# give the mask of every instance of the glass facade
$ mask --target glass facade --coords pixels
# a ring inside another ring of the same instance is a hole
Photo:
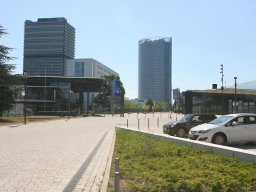
[[[203,95],[199,96],[193,96],[192,99],[192,113],[195,114],[203,113],[214,114],[221,114],[222,108],[222,104],[221,106],[222,100],[222,98],[217,96]]]
[[[43,77],[35,76],[37,77],[28,77],[26,81],[27,83],[27,87],[26,91],[27,97],[26,104],[28,109],[32,110],[34,115],[38,115],[47,114],[67,115],[71,110],[73,114],[80,114],[84,112],[86,108],[88,108],[89,102],[85,102],[84,97],[84,92],[98,92],[103,84],[104,79],[98,78],[71,77],[51,77],[47,76]],[[17,103],[20,102],[19,98],[17,98]],[[88,93],[87,97],[90,95]],[[25,101],[20,101],[22,103]]]
[[[165,102],[170,103],[171,99],[172,81],[172,39],[170,38],[160,38],[158,39],[143,39],[139,41],[139,66],[138,73],[139,71],[138,78],[138,94],[139,99],[146,99],[151,98],[155,101],[160,102]]]
[[[236,103],[233,99],[229,99],[228,104],[228,113],[236,113],[236,111],[239,113],[256,113],[256,101],[245,100],[241,100],[237,101],[237,105]]]
[[[184,113],[188,114],[189,113],[197,114],[200,113],[221,114],[242,113],[256,113],[256,90],[252,90],[248,91],[244,90],[240,90],[236,96],[236,100],[234,94],[232,94],[233,90],[228,90],[223,94],[218,90],[215,91],[215,92],[211,90],[209,94],[207,91],[189,91],[183,92],[185,102],[184,109]]]
[[[64,65],[65,59],[74,59],[75,43],[75,30],[72,26],[68,24],[66,18],[39,18],[37,22],[28,21],[30,20],[25,21],[24,42],[24,71],[27,71],[29,76],[39,75],[44,76],[44,75],[51,76],[63,76],[65,67]]]
[[[84,77],[85,76],[84,73],[84,62],[75,62],[75,76],[78,77]]]

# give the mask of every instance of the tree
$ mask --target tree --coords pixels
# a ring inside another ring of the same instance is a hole
[[[95,97],[94,102],[95,104],[100,105],[105,108],[110,112],[111,108],[111,104],[110,101],[112,94],[112,82],[115,80],[119,81],[118,82],[119,94],[118,94],[120,99],[120,103],[121,111],[124,105],[124,100],[125,90],[119,76],[109,75],[111,76],[104,76],[105,80],[100,90],[99,94]]]
[[[149,111],[152,111],[152,107],[154,106],[154,103],[152,99],[150,98],[149,97],[146,101],[145,105],[149,107]]]
[[[8,56],[10,51],[13,49],[0,44],[0,94],[0,116],[2,116],[5,111],[9,111],[11,108],[17,93],[16,90],[15,86],[20,79],[20,75],[13,75],[11,74],[15,67],[13,64],[7,64],[5,63],[15,58]],[[1,24],[0,26],[0,39],[3,35],[7,34],[6,30]]]
[[[162,111],[167,109],[168,108],[168,104],[164,102],[156,102],[154,108],[153,106],[154,111]]]

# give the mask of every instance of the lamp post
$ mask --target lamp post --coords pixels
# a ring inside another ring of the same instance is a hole
[[[24,82],[24,109],[23,113],[24,117],[24,124],[26,124],[27,116],[26,118],[27,114],[26,112],[27,112],[26,106],[27,104],[26,97],[27,99],[27,72],[25,71],[23,72]]]
[[[235,109],[236,113],[238,113],[238,109],[237,98],[237,77],[234,77],[235,83]]]
[[[222,108],[221,110],[222,116],[224,113],[224,95],[223,91],[224,93],[224,88],[223,84],[224,76],[223,64],[221,64],[221,72],[220,70],[221,76],[221,80],[222,84],[221,88],[222,92],[221,107]]]

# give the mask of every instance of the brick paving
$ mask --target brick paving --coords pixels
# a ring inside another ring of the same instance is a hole
[[[126,124],[128,118],[128,126],[137,129],[138,124],[138,119],[140,119],[140,129],[161,133],[162,131],[162,124],[170,120],[169,113],[157,113],[153,114],[125,114],[125,117],[107,115],[104,117],[96,117],[74,118],[69,119],[44,122],[30,123],[26,125],[18,125],[4,126],[0,127],[0,192],[32,192],[41,191],[57,192],[61,191],[65,192],[72,191],[106,191],[107,187],[114,142],[115,132],[115,125],[122,124]],[[150,127],[148,123],[150,118]]]
[[[66,191],[94,191],[104,191],[101,187],[107,164],[111,157],[110,150],[113,142],[115,123],[115,118],[109,117],[90,117],[86,118],[78,118],[67,120],[60,120],[38,123],[30,123],[26,125],[12,126],[6,126],[0,127],[0,191],[8,192],[15,191]],[[76,183],[73,185],[69,184],[72,182]]]
[[[179,119],[181,115],[166,113],[139,114],[125,114],[125,117],[107,115],[103,117],[72,118],[68,120],[60,120],[44,122],[30,123],[26,125],[18,125],[4,126],[0,127],[0,192],[40,192],[44,191],[51,192],[57,192],[61,191],[66,192],[70,191],[81,192],[99,191],[103,192],[107,190],[108,181],[114,145],[115,131],[115,126],[120,125],[135,129],[157,133],[162,133],[162,125],[169,121]]]

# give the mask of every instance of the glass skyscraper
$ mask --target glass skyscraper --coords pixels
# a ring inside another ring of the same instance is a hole
[[[65,18],[40,18],[35,22],[28,20],[25,21],[24,44],[24,64],[23,69],[27,72],[29,76],[41,75],[52,76],[63,76],[65,73],[65,59],[74,59],[75,49],[75,29],[69,24]]]
[[[153,101],[171,103],[172,79],[172,37],[167,37],[169,38],[143,39],[139,40],[139,54],[138,83],[138,87],[139,99],[146,99],[151,98]]]

